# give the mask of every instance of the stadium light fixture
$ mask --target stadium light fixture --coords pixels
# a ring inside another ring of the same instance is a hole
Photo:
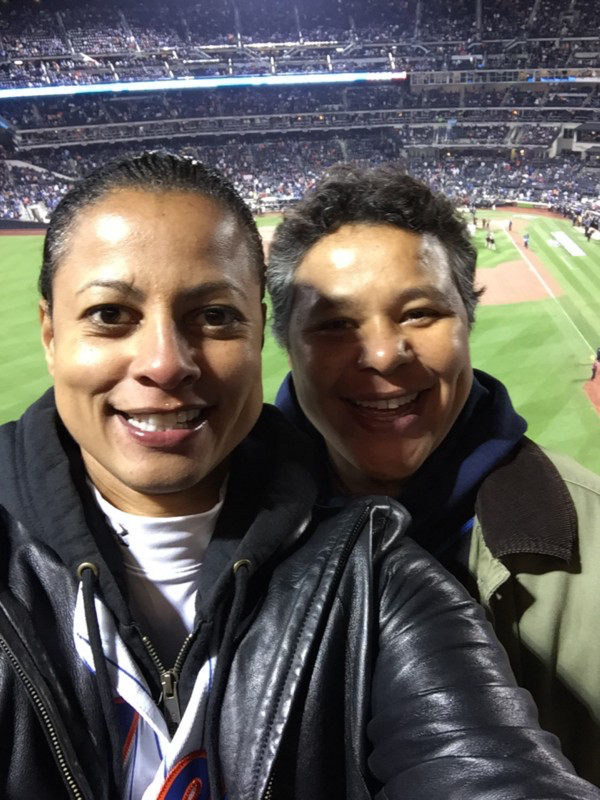
[[[58,85],[35,87],[0,88],[0,99],[17,98],[33,98],[51,96],[65,96],[89,94],[150,92],[189,89],[210,89],[230,87],[249,87],[363,83],[378,83],[405,80],[407,76],[406,71],[387,71],[381,72],[310,73],[251,76],[228,76],[193,78],[187,77],[174,79],[71,85]]]

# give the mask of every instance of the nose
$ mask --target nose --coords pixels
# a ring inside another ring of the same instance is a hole
[[[373,321],[369,324],[364,326],[361,331],[361,349],[359,359],[359,368],[373,370],[381,374],[388,374],[401,365],[412,361],[414,357],[414,352],[405,334],[401,329],[400,325],[391,320]]]
[[[169,390],[192,383],[199,378],[201,373],[197,349],[179,329],[173,319],[148,320],[144,322],[135,338],[135,352],[133,362],[134,377],[145,385],[153,385]]]

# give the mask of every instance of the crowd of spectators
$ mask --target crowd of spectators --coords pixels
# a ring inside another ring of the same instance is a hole
[[[341,112],[329,114],[315,112],[298,115],[191,119],[156,121],[131,125],[116,124],[29,131],[27,139],[21,138],[23,152],[62,146],[92,145],[101,142],[136,142],[138,147],[147,146],[157,139],[177,139],[191,136],[201,139],[211,136],[231,136],[324,130],[343,136],[352,131],[365,134],[374,129],[392,130],[401,135],[406,146],[435,146],[454,143],[482,146],[493,144],[502,144],[507,147],[517,144],[540,151],[546,151],[563,130],[560,125],[520,122],[510,124],[465,122],[458,125],[456,118],[433,122],[405,122],[401,112]]]
[[[475,9],[475,4],[469,0],[429,0],[422,10],[421,16],[416,29],[417,34],[423,41],[435,41],[436,39],[449,40],[473,41],[477,35],[477,27]]]
[[[13,220],[18,220],[25,216],[25,210],[20,200],[21,188],[20,186],[15,189],[8,168],[4,162],[0,159],[0,219]]]
[[[251,6],[230,0],[209,0],[184,6],[174,0],[140,2],[136,0],[45,0],[42,10],[35,0],[4,0],[0,7],[0,86],[35,86],[192,77],[196,76],[284,72],[408,69],[414,71],[460,68],[516,68],[536,64],[541,67],[590,66],[590,55],[599,50],[597,0],[517,0],[509,5],[490,0],[481,0],[482,15],[478,17],[474,0],[321,0],[305,0],[297,5],[277,0],[255,0]],[[315,46],[313,42],[329,42],[329,46]],[[585,37],[579,41],[563,39],[567,37]]]
[[[463,203],[483,206],[520,201],[544,203],[551,208],[558,209],[597,201],[600,196],[600,169],[588,169],[579,157],[572,154],[562,154],[555,159],[537,160],[515,160],[486,158],[480,156],[469,158],[455,158],[449,157],[442,162],[422,162],[420,166],[413,165],[413,171],[434,188],[445,193]]]
[[[22,219],[43,222],[72,184],[68,181],[48,171],[29,166],[16,166],[11,164],[9,168],[5,162],[0,161],[0,219],[17,220]]]
[[[211,0],[182,4],[174,0],[43,0],[2,0],[0,7],[0,86],[19,86],[273,72],[406,69],[418,78],[383,85],[235,88],[0,101],[0,126],[8,125],[17,148],[16,157],[31,166],[0,161],[0,216],[17,219],[35,208],[50,211],[71,181],[112,155],[164,144],[221,166],[253,203],[289,202],[300,196],[321,171],[336,161],[404,159],[411,170],[458,198],[472,192],[483,200],[532,199],[548,203],[562,180],[568,197],[589,194],[597,172],[565,157],[540,162],[567,123],[590,123],[587,142],[594,145],[600,98],[593,71],[600,66],[599,0],[514,0],[509,6],[488,0],[304,0],[297,5],[280,0],[253,0],[252,8],[234,0]],[[590,82],[524,84],[514,77],[437,84],[435,72],[524,69],[564,67],[582,67]]]
[[[595,86],[570,87],[523,91],[513,87],[491,91],[484,85],[472,85],[460,91],[416,86],[407,81],[385,86],[358,85],[346,87],[328,86],[287,88],[271,87],[214,89],[122,95],[73,96],[69,98],[1,101],[0,115],[12,129],[23,147],[48,143],[60,144],[115,139],[148,138],[158,135],[204,134],[211,131],[227,133],[249,130],[283,130],[330,126],[336,128],[403,123],[436,125],[479,126],[474,138],[482,138],[482,124],[507,125],[538,123],[539,139],[529,131],[526,144],[546,146],[553,142],[549,132],[559,127],[559,123],[600,122],[598,96]],[[503,137],[493,131],[493,141]]]
[[[429,151],[406,153],[401,133],[349,134],[341,138],[324,131],[302,137],[272,137],[250,141],[231,140],[217,145],[200,145],[192,140],[170,141],[168,147],[216,166],[229,176],[246,199],[259,211],[279,208],[299,198],[313,183],[316,177],[333,164],[341,161],[375,164],[384,161],[396,161],[435,188],[454,198],[457,203],[483,205],[507,203],[519,200],[539,202],[558,208],[600,199],[600,166],[582,160],[578,154],[565,153],[553,159],[510,157],[492,146],[471,156],[459,151],[439,150],[433,157]],[[140,149],[139,145],[125,143],[97,145],[83,148],[47,150],[31,155],[29,165],[12,161],[0,162],[0,218],[14,219],[31,217],[26,210],[34,206],[51,211],[73,181],[110,158],[127,155]],[[421,127],[421,135],[430,136],[432,131]]]
[[[446,141],[453,142],[460,142],[472,144],[497,144],[505,141],[509,133],[509,128],[505,125],[492,124],[494,125],[474,125],[470,126],[458,125],[447,126],[446,131]]]
[[[515,138],[515,142],[521,145],[535,144],[537,146],[548,146],[556,139],[560,132],[560,127],[551,125],[545,126],[538,124],[526,125],[520,127],[517,137]]]
[[[103,83],[227,76],[371,71],[384,72],[391,70],[415,72],[492,69],[530,69],[534,63],[538,69],[570,67],[585,70],[585,75],[592,75],[598,61],[599,42],[591,43],[592,51],[587,51],[585,42],[567,43],[525,41],[517,48],[497,52],[491,43],[481,43],[467,52],[462,44],[429,45],[423,49],[391,42],[373,55],[373,49],[351,39],[324,45],[316,51],[304,46],[282,45],[275,50],[262,48],[250,51],[247,46],[228,45],[230,49],[207,53],[204,45],[188,46],[183,50],[160,52],[131,50],[115,52],[112,56],[79,52],[50,59],[19,59],[6,61],[0,65],[0,88],[58,85],[87,85]]]
[[[68,54],[69,49],[61,34],[55,15],[51,11],[31,3],[9,4],[4,4],[0,13],[0,59],[4,56],[10,58],[33,57]]]
[[[496,39],[509,38],[517,31],[523,31],[531,38],[544,37],[590,35],[593,30],[598,28],[598,9],[595,3],[587,0],[575,0],[565,3],[558,3],[554,0],[540,0],[536,3],[531,0],[512,0],[512,3],[503,3],[483,2],[482,38]]]

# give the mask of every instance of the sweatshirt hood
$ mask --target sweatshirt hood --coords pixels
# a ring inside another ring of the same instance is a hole
[[[54,393],[51,388],[17,420],[0,426],[0,446],[3,457],[0,463],[0,507],[32,533],[34,537],[53,549],[74,574],[83,561],[108,561],[112,573],[121,568],[116,537],[103,535],[109,528],[89,489],[80,450],[63,425],[55,408]],[[301,529],[307,508],[312,506],[317,489],[310,475],[313,456],[310,446],[283,418],[280,412],[272,406],[265,406],[254,428],[233,453],[226,500],[214,536],[232,543],[224,550],[240,559],[250,559],[255,566],[264,563],[282,546],[290,531]],[[92,531],[103,536],[101,554]],[[222,566],[216,558],[215,568]]]
[[[479,370],[474,370],[474,378],[469,396],[453,427],[440,445],[406,483],[397,499],[406,507],[413,521],[407,533],[443,562],[445,553],[465,533],[470,531],[474,510],[476,492],[484,478],[513,451],[526,432],[527,422],[514,410],[506,388],[498,380]],[[323,466],[328,462],[323,438],[303,413],[297,398],[291,374],[287,375],[278,393],[275,403],[295,426],[306,433],[321,450]],[[347,502],[347,498],[340,498],[336,492],[329,468],[322,466],[319,476],[321,496],[331,502]]]
[[[123,594],[123,570],[118,543],[95,500],[88,485],[80,449],[62,423],[56,409],[53,388],[29,407],[20,419],[0,427],[0,452],[4,453],[0,466],[0,505],[28,531],[28,535],[54,552],[67,567],[74,580],[78,580],[78,567],[85,562],[91,562],[98,568],[99,582],[106,600],[122,621],[130,622],[130,615]]]
[[[225,502],[203,561],[198,587],[195,631],[178,677],[179,697],[184,709],[189,701],[198,669],[210,647],[217,646],[216,667],[207,709],[207,746],[210,786],[220,787],[219,719],[237,635],[243,629],[252,598],[269,577],[270,565],[306,531],[318,489],[311,475],[312,456],[307,443],[274,407],[265,407],[253,429],[232,454]],[[53,550],[77,580],[79,565],[88,564],[81,571],[83,601],[101,704],[110,735],[115,781],[121,783],[121,746],[114,711],[113,694],[98,623],[95,599],[97,593],[115,616],[118,632],[136,658],[158,700],[160,689],[155,667],[151,663],[130,613],[119,546],[89,488],[80,450],[60,421],[51,389],[17,421],[0,427],[0,447],[4,456],[0,466],[0,508],[23,526],[23,536],[17,535],[18,546],[27,547],[32,537]]]
[[[34,536],[54,549],[58,531],[81,531],[85,526],[85,518],[79,496],[73,490],[72,468],[70,459],[65,457],[65,446],[70,438],[58,416],[54,402],[54,392],[51,388],[29,408],[19,420],[5,424],[0,429],[0,452],[4,453],[0,465],[0,504],[12,516],[32,532]]]

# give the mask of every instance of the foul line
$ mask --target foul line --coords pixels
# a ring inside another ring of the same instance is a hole
[[[525,251],[518,245],[510,234],[509,239],[522,257],[550,297],[555,301],[560,310],[592,353],[596,351],[585,337],[572,319],[562,306],[552,289],[544,279],[527,255]]]

